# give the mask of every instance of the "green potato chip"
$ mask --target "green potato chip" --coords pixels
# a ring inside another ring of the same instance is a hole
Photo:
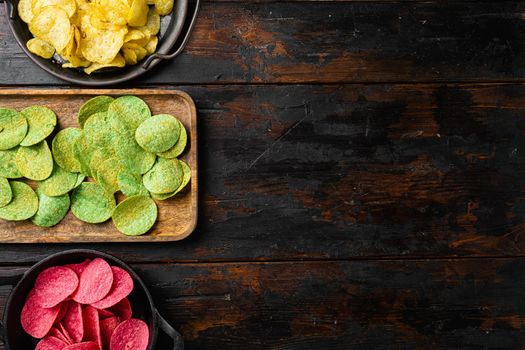
[[[0,108],[0,150],[7,150],[15,147],[19,145],[25,137],[27,133],[28,128],[28,124],[26,118],[15,110],[11,109]]]
[[[114,100],[110,105],[108,109],[108,113],[112,113],[116,115],[133,133],[144,120],[151,117],[151,112],[149,108],[145,102],[141,99],[135,96],[123,96]]]
[[[8,150],[0,151],[0,176],[11,179],[14,179],[22,177],[22,175],[19,171],[16,165],[16,155],[19,147]]]
[[[143,183],[148,191],[158,194],[164,194],[172,192],[178,189],[182,182],[183,174],[182,166],[177,159],[171,160],[170,159],[158,158],[153,166],[143,177]]]
[[[89,117],[96,113],[102,112],[106,112],[109,106],[114,100],[114,98],[107,96],[102,95],[92,98],[82,105],[77,116],[79,124],[83,129],[85,123]]]
[[[86,177],[84,174],[79,174],[81,173],[77,174],[77,178],[74,188],[76,188],[82,184]]]
[[[156,222],[158,213],[157,207],[154,201],[148,196],[134,196],[128,198],[120,203],[116,208],[112,216],[113,223],[118,230],[126,235],[135,236],[144,234],[150,230]]]
[[[13,195],[9,182],[6,178],[0,177],[0,207],[3,207],[7,205],[11,202]]]
[[[111,194],[108,194],[101,186],[95,183],[83,182],[80,186],[73,191],[71,201],[71,209],[74,215],[80,220],[89,223],[101,223],[106,221],[111,217],[116,205],[115,197]]]
[[[16,165],[22,176],[35,181],[42,181],[48,178],[51,174],[53,170],[53,157],[46,141],[45,140],[33,146],[19,148],[16,155]]]
[[[140,195],[149,195],[149,191],[145,188],[142,182],[142,176],[133,174],[128,171],[121,171],[118,175],[117,180],[118,186],[121,192],[125,195],[129,197]]]
[[[23,109],[20,113],[27,119],[28,127],[27,134],[20,144],[22,146],[32,146],[42,141],[52,133],[57,123],[56,114],[49,108],[41,106],[34,106]]]
[[[75,128],[67,128],[58,132],[54,138],[52,142],[52,152],[55,162],[62,168],[70,172],[81,172],[80,164],[74,153],[74,144],[82,134],[82,130]]]
[[[90,165],[90,162],[93,155],[94,151],[87,142],[85,137],[83,133],[78,138],[74,144],[73,148],[74,156],[78,161],[80,165],[80,172],[87,176],[92,176]]]
[[[116,139],[115,152],[120,162],[126,169],[135,174],[143,174],[150,170],[155,162],[156,158],[155,154],[146,151],[139,146],[131,133],[125,133]]]
[[[151,194],[154,199],[159,200],[165,200],[170,198],[174,196],[183,190],[191,180],[191,170],[187,163],[181,160],[178,161],[180,162],[183,172],[183,179],[181,184],[178,189],[173,192],[166,194],[157,194],[153,193]]]
[[[119,190],[118,181],[118,174],[124,169],[118,160],[119,159],[114,158],[110,158],[105,161],[98,167],[96,179],[99,184],[109,193],[114,193]]]
[[[97,177],[97,173],[100,166],[107,160],[116,157],[114,150],[112,149],[107,148],[103,147],[104,148],[99,148],[94,151],[92,156],[91,159],[90,164],[91,172],[94,178],[98,181]]]
[[[107,148],[112,148],[116,138],[120,136],[118,132],[113,128],[110,119],[111,118],[106,112],[94,113],[85,123],[84,126],[84,134],[88,143],[94,148],[102,147]]]
[[[35,215],[31,219],[32,223],[41,227],[51,227],[56,225],[67,215],[70,205],[70,199],[68,193],[60,196],[47,196],[39,189],[37,189],[36,193],[38,197],[38,209]]]
[[[51,176],[45,180],[40,183],[38,188],[42,194],[50,197],[61,196],[65,194],[74,189],[78,178],[78,174],[69,172],[63,169],[55,164]]]
[[[157,153],[158,156],[164,158],[172,159],[177,157],[183,153],[186,147],[187,143],[187,133],[185,128],[183,124],[179,121],[180,127],[180,135],[177,142],[172,148],[165,152],[159,153]]]
[[[142,123],[140,124],[135,133],[135,137],[138,144],[147,151],[154,153],[158,153],[167,151],[177,143],[180,133],[180,122],[174,117],[167,114],[163,114],[161,115],[157,115],[147,119]]]
[[[30,186],[22,182],[17,181],[13,181],[10,183],[13,197],[9,204],[0,208],[0,219],[12,221],[22,221],[30,218],[38,211],[38,197]]]

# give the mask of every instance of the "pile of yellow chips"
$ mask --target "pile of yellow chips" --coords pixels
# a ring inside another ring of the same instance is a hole
[[[18,12],[22,20],[29,24],[29,28],[34,37],[27,42],[28,50],[41,57],[48,59],[57,54],[61,56],[64,62],[62,67],[69,68],[83,68],[87,74],[106,67],[122,67],[126,65],[133,65],[155,52],[158,42],[157,35],[160,29],[160,17],[172,13],[174,0],[20,0],[18,7]]]

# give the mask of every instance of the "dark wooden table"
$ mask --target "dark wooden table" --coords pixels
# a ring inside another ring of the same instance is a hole
[[[163,314],[183,333],[188,349],[253,349],[524,348],[525,339],[525,3],[518,1],[241,1],[207,0],[203,5],[195,32],[184,55],[131,86],[180,88],[193,95],[199,110],[200,218],[196,233],[180,243],[152,245],[118,244],[89,245],[131,262],[148,283]],[[20,51],[3,18],[0,22],[0,84],[4,86],[66,86],[31,63]],[[50,254],[79,245],[0,245],[0,276],[15,268],[26,267]],[[0,286],[0,312],[11,288]],[[158,349],[171,349],[164,338]]]

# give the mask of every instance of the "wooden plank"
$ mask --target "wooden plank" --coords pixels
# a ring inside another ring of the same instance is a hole
[[[177,116],[188,132],[188,144],[182,158],[191,167],[192,177],[190,186],[174,198],[164,201],[156,201],[158,209],[158,220],[148,234],[140,236],[127,236],[118,231],[111,221],[96,225],[84,223],[76,218],[70,211],[62,222],[52,228],[40,228],[29,221],[11,222],[0,220],[0,242],[7,243],[68,243],[83,242],[87,243],[102,242],[160,242],[181,240],[189,236],[194,230],[197,220],[198,180],[197,145],[197,130],[196,109],[193,101],[190,96],[181,91],[156,89],[152,90],[139,89],[123,90],[115,89],[107,90],[79,89],[58,90],[48,89],[37,90],[33,89],[26,90],[20,89],[0,89],[0,105],[5,108],[11,108],[19,111],[27,107],[35,105],[43,105],[49,107],[57,114],[58,128],[78,127],[77,114],[81,106],[91,98],[102,94],[117,97],[127,95],[134,95],[143,99],[149,106],[153,114],[167,113]],[[49,146],[52,140],[48,140]]]
[[[208,2],[203,4],[194,34],[184,54],[175,61],[167,63],[137,83],[143,84],[226,83],[292,83],[477,81],[523,81],[525,74],[525,55],[522,38],[525,28],[522,14],[525,10],[525,4],[517,1],[489,2],[355,2],[297,2],[279,1],[269,3],[247,2]],[[63,84],[34,65],[26,58],[10,33],[6,21],[2,20],[0,26],[0,84]],[[3,9],[0,5],[0,17],[4,17]]]
[[[158,308],[167,320],[183,333],[187,349],[350,349],[418,348],[447,349],[460,347],[472,349],[491,347],[506,348],[520,348],[525,341],[525,306],[522,301],[525,290],[524,283],[525,259],[465,259],[436,261],[417,260],[409,261],[382,261],[265,263],[142,265],[134,266],[149,287]],[[0,286],[0,308],[4,307],[9,288]],[[166,338],[162,337],[158,349],[172,349]]]
[[[195,233],[188,239],[172,244],[144,245],[80,245],[107,251],[129,261],[138,262],[145,261],[318,259],[405,256],[417,257],[488,256],[525,255],[524,225],[525,159],[522,151],[525,147],[525,84],[438,85],[371,85],[284,86],[182,86],[194,98],[198,107],[200,192],[199,222]],[[0,263],[34,262],[51,253],[78,245],[42,246],[1,246]]]

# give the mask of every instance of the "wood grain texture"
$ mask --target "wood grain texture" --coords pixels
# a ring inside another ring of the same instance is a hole
[[[393,261],[264,263],[139,265],[133,266],[144,279],[164,317],[183,334],[187,349],[290,349],[448,349],[460,347],[464,349],[517,349],[524,343],[525,306],[523,302],[525,259],[466,259],[458,260],[428,261],[424,260]],[[6,285],[0,288],[0,312],[10,290]],[[166,338],[162,337],[157,350],[171,349]],[[0,276],[10,269],[4,266],[0,271]]]
[[[351,2],[313,1],[300,2],[279,1],[275,2],[207,2],[203,4],[195,30],[185,52],[173,62],[168,62],[135,84],[268,83],[406,82],[455,81],[523,81],[525,74],[525,52],[522,38],[525,30],[522,14],[525,10],[525,4],[518,1],[486,2]],[[4,9],[0,5],[0,84],[29,84],[33,85],[64,84],[53,78],[32,63],[23,53],[9,31],[5,18]]]
[[[406,257],[500,256],[525,254],[524,227],[525,158],[522,151],[525,147],[525,84],[384,85],[289,86],[180,86],[194,98],[198,107],[200,161],[200,216],[196,232],[181,242],[148,246],[128,244],[110,245],[83,245],[109,251],[130,262],[155,261],[232,260],[345,259],[371,257]],[[0,263],[33,262],[50,253],[77,245],[41,246],[1,245]]]
[[[0,89],[0,106],[20,110],[33,105],[44,105],[56,112],[58,123],[57,130],[69,127],[79,127],[77,119],[78,110],[88,99],[102,94],[117,97],[125,95],[134,95],[143,99],[149,106],[153,114],[165,113],[175,115],[184,125],[188,133],[188,145],[182,157],[190,167],[192,172],[192,178],[188,188],[175,197],[165,201],[156,201],[158,209],[158,217],[157,221],[149,233],[141,236],[127,236],[119,232],[114,226],[110,220],[102,224],[93,225],[85,223],[75,218],[71,211],[58,225],[48,228],[42,228],[33,224],[28,220],[20,222],[8,222],[0,219],[0,242],[7,243],[30,243],[113,242],[155,242],[174,241],[184,239],[192,233],[197,221],[198,180],[197,145],[197,130],[196,109],[193,101],[190,96],[183,92],[175,90],[142,90],[138,89],[128,90],[109,89],[103,90],[81,90],[77,89],[59,90],[46,89],[42,90]]]

